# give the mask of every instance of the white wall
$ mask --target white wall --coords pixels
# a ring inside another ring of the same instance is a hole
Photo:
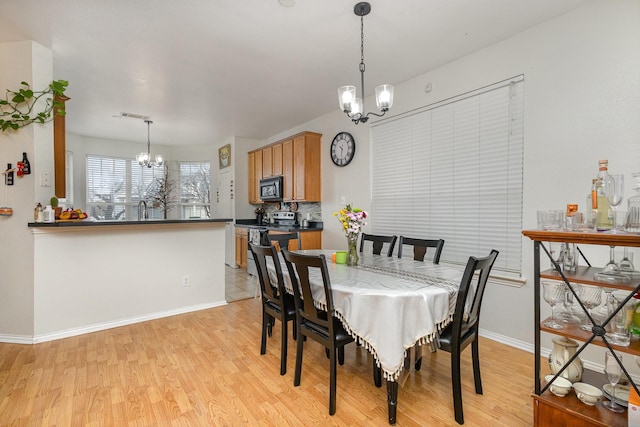
[[[519,74],[525,74],[525,147],[523,228],[535,228],[537,209],[564,209],[567,203],[583,204],[600,158],[609,159],[610,170],[627,176],[626,195],[632,194],[630,174],[640,170],[639,142],[640,138],[640,0],[612,0],[592,3],[506,40],[396,86],[391,117]],[[336,111],[267,139],[265,144],[304,130],[323,133],[322,167],[324,232],[323,248],[345,247],[344,239],[332,214],[340,205],[341,196],[345,196],[347,201],[365,209],[370,207],[370,175],[369,125],[353,125],[341,112]],[[523,237],[523,275],[530,281],[522,288],[493,285],[488,290],[484,301],[482,327],[492,333],[507,337],[520,345],[533,342],[532,242]],[[334,135],[340,131],[353,133],[357,143],[355,159],[348,167],[335,167],[329,158],[329,146]],[[595,264],[606,263],[606,255],[595,250],[597,257],[590,260]],[[375,101],[367,99],[368,111],[375,107]],[[433,89],[429,94],[423,89],[430,82]],[[369,81],[369,88],[378,83]]]
[[[53,187],[41,187],[39,177],[43,172],[53,176],[53,130],[52,123],[31,125],[16,132],[12,131],[0,132],[0,167],[5,168],[8,162],[15,168],[17,161],[22,160],[22,153],[26,152],[31,164],[33,173],[22,178],[14,177],[15,185],[6,187],[2,176],[0,179],[0,205],[7,205],[13,208],[13,215],[9,217],[0,217],[0,331],[8,334],[19,335],[30,334],[33,329],[33,242],[26,225],[29,221],[33,221],[34,200],[48,200],[53,194]],[[52,52],[34,42],[23,42],[0,43],[0,87],[3,91],[8,88],[15,90],[19,89],[21,81],[29,82],[33,90],[37,91],[46,88],[53,78]],[[4,66],[10,62],[10,67]]]

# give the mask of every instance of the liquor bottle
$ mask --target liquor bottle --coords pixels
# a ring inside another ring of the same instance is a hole
[[[8,162],[7,167],[7,168],[5,172],[5,185],[14,185],[14,173],[12,169],[12,164]]]
[[[597,213],[596,228],[599,231],[604,231],[612,229],[613,225],[613,215],[606,194],[605,182],[608,176],[608,160],[599,160],[599,169],[595,184],[596,188]]]
[[[44,222],[44,210],[42,205],[38,202],[34,210],[34,222],[38,222],[39,223]]]
[[[30,163],[27,157],[27,153],[25,152],[23,152],[23,158],[22,160],[23,168],[22,172],[24,176],[25,175],[31,174],[31,170]]]
[[[593,178],[591,188],[586,198],[585,209],[586,221],[590,228],[595,229],[597,214],[597,185],[596,187],[597,178]]]

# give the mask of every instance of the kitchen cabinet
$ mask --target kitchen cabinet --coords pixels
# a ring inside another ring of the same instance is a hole
[[[283,143],[278,143],[272,147],[272,171],[274,176],[278,176],[283,174],[282,155]]]
[[[248,229],[243,227],[236,227],[235,238],[235,261],[237,265],[241,268],[247,268],[248,234]]]
[[[248,193],[249,203],[256,204],[263,203],[260,198],[259,185],[260,180],[263,178],[263,154],[261,150],[260,151],[248,152]]]
[[[262,177],[265,178],[273,176],[272,153],[272,147],[267,147],[262,150],[262,165],[263,163],[262,172]]]
[[[541,271],[541,248],[545,259],[551,257],[543,242],[575,243],[579,245],[598,245],[620,247],[640,247],[640,236],[632,234],[587,233],[564,231],[524,230],[522,234],[534,241],[534,322],[535,326],[534,351],[534,425],[539,426],[554,425],[579,426],[627,426],[627,411],[620,413],[614,413],[598,405],[591,407],[580,402],[573,391],[565,397],[560,398],[550,393],[546,385],[542,386],[541,381],[540,333],[544,332],[569,338],[582,342],[576,353],[578,355],[589,345],[607,347],[621,353],[640,356],[640,342],[634,338],[629,346],[620,346],[611,344],[605,335],[607,323],[595,326],[591,331],[583,331],[576,325],[567,324],[563,329],[551,329],[543,325],[550,320],[540,320],[541,289],[540,279],[561,280],[567,284],[580,305],[583,306],[576,291],[576,284],[584,284],[598,286],[602,288],[627,292],[629,297],[640,290],[640,281],[636,280],[629,283],[607,283],[595,280],[594,275],[603,269],[590,266],[578,266],[576,272],[570,273],[557,268]],[[599,388],[607,382],[604,375],[584,369],[583,380]],[[623,373],[628,376],[628,372],[622,364]],[[633,362],[633,357],[623,358]]]
[[[262,202],[259,197],[259,180],[269,176],[283,175],[283,200],[287,202],[295,201],[310,202],[321,202],[321,134],[310,132],[304,132],[249,153],[249,202],[254,204]]]

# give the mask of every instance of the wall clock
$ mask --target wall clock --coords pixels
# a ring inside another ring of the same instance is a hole
[[[331,158],[334,164],[341,167],[349,164],[352,160],[355,154],[355,141],[353,136],[347,132],[339,132],[334,138],[331,144]]]

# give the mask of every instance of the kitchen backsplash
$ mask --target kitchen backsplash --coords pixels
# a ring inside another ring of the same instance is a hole
[[[307,203],[299,202],[297,207],[298,217],[298,221],[302,222],[302,220],[307,218],[306,214],[309,214],[309,220],[314,221],[322,221],[322,216],[321,203]],[[261,206],[265,209],[265,213],[266,219],[270,217],[272,213],[277,211],[277,203],[266,203]],[[291,203],[285,202],[281,202],[281,211],[291,211]]]

